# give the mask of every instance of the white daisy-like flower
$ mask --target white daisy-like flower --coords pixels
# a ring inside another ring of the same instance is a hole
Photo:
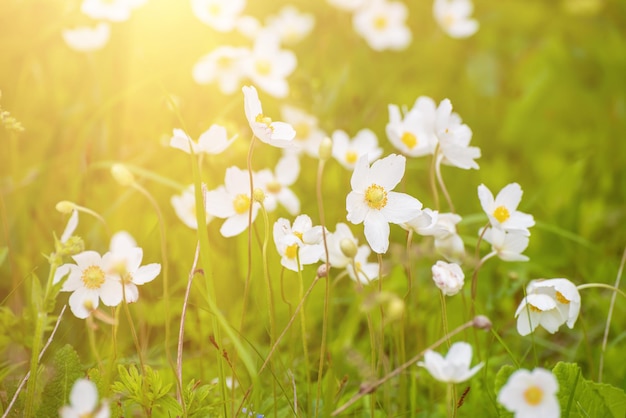
[[[94,27],[83,26],[72,29],[62,29],[62,36],[66,44],[73,49],[80,52],[85,52],[97,50],[103,48],[107,43],[110,37],[110,25],[104,22],[100,22]]]
[[[388,106],[389,114],[389,122],[386,126],[386,133],[391,143],[402,153],[409,156],[416,157],[433,154],[438,141],[434,129],[436,109],[436,104],[431,98],[424,96],[420,96],[416,101],[412,109],[403,116],[398,106],[391,104]]]
[[[478,30],[479,26],[478,22],[470,17],[473,11],[473,4],[471,0],[435,0],[433,6],[433,14],[437,22],[444,31],[450,36],[454,38],[465,38],[471,36]]]
[[[195,194],[195,186],[191,184],[179,195],[172,196],[170,201],[178,218],[187,226],[192,229],[197,229],[196,205]],[[208,224],[214,217],[207,212],[206,213],[206,224]]]
[[[451,296],[455,295],[461,291],[464,284],[464,274],[460,266],[456,263],[447,263],[443,261],[437,261],[432,267],[432,278],[438,288],[447,296]]]
[[[252,86],[244,86],[242,89],[244,96],[244,102],[245,114],[251,128],[255,136],[261,140],[261,141],[280,148],[286,148],[291,146],[292,142],[295,137],[296,133],[293,127],[289,124],[285,122],[275,121],[263,114],[262,106],[258,96],[256,88]]]
[[[295,271],[301,270],[302,266],[312,264],[318,262],[324,251],[322,240],[322,226],[313,226],[311,219],[308,215],[303,214],[298,216],[294,221],[292,226],[288,220],[284,218],[280,218],[274,223],[273,232],[274,241],[278,252],[281,256],[281,265],[290,270]]]
[[[300,211],[300,201],[293,191],[289,187],[295,183],[299,175],[300,169],[300,163],[297,155],[287,154],[280,159],[277,164],[274,173],[267,169],[259,171],[257,175],[259,186],[265,193],[265,199],[263,203],[267,211],[272,211],[276,209],[278,203],[285,207],[292,216],[296,216]]]
[[[521,369],[514,372],[509,378],[507,382],[501,389],[498,395],[498,401],[508,410],[514,413],[514,418],[558,418],[561,416],[560,405],[556,395],[559,390],[558,382],[555,376],[549,371],[542,368],[535,368],[532,372],[527,370]]]
[[[424,362],[418,362],[418,366],[424,367],[434,378],[442,382],[449,383],[460,383],[469,379],[483,367],[483,362],[470,369],[472,354],[472,348],[467,342],[455,342],[450,348],[445,358],[438,353],[428,349],[424,355]]]
[[[238,235],[248,227],[250,206],[252,203],[252,223],[255,220],[260,206],[259,202],[252,202],[250,194],[250,182],[248,170],[242,170],[236,167],[231,167],[226,170],[224,186],[221,186],[214,190],[207,192],[206,197],[206,211],[213,216],[220,218],[226,218],[220,229],[220,233],[225,237],[230,237]]]
[[[98,394],[96,384],[87,379],[78,379],[75,382],[70,393],[69,400],[70,404],[63,406],[59,411],[60,418],[79,418],[83,417],[102,418],[110,418],[110,410],[108,402],[104,401],[98,407]]]
[[[397,1],[377,0],[373,0],[368,2],[354,13],[353,18],[353,25],[356,32],[363,37],[371,48],[377,51],[389,49],[394,50],[401,50],[406,48],[411,42],[412,35],[405,22],[409,13],[405,4]]]
[[[72,257],[76,264],[64,264],[57,269],[53,281],[55,283],[59,282],[63,277],[69,274],[60,291],[72,293],[68,301],[72,312],[76,317],[83,319],[88,317],[92,311],[98,307],[100,298],[106,306],[117,306],[122,300],[122,290],[116,277],[109,272],[110,260],[110,252],[102,256],[94,251],[84,251]]]
[[[535,222],[533,216],[516,210],[522,198],[523,191],[518,183],[511,183],[504,187],[498,194],[494,200],[493,193],[482,183],[478,188],[478,195],[483,209],[487,215],[492,226],[509,231],[520,231],[526,235],[530,235],[528,228],[534,226]]]
[[[337,130],[332,133],[333,148],[332,149],[332,155],[341,165],[350,170],[354,169],[357,162],[362,156],[366,155],[369,163],[371,163],[379,158],[382,154],[383,150],[378,145],[378,140],[376,134],[369,129],[361,129],[352,140],[344,130]]]
[[[193,141],[182,129],[174,129],[169,145],[174,148],[180,149],[187,153],[193,150],[194,154],[204,153],[212,155],[220,154],[231,145],[238,135],[236,134],[229,138],[225,127],[216,124],[212,124],[209,129],[201,134],[197,142]]]
[[[351,262],[345,267],[352,280],[356,281],[362,284],[368,284],[373,281],[378,279],[379,267],[378,262],[369,262],[368,259],[371,253],[370,247],[366,245],[361,245],[357,250],[353,263]]]
[[[227,32],[234,29],[239,16],[246,4],[246,0],[191,0],[192,10],[194,14],[200,21],[214,29],[221,32]]]
[[[232,94],[236,92],[246,74],[244,64],[245,60],[251,53],[250,49],[242,47],[220,46],[210,53],[200,58],[193,68],[192,73],[194,80],[199,84],[210,84],[216,81],[223,94]]]
[[[281,115],[284,121],[292,125],[296,131],[295,140],[290,147],[286,151],[295,153],[299,155],[303,152],[312,157],[317,158],[319,154],[319,147],[325,135],[324,131],[319,128],[318,119],[314,116],[298,108],[287,105],[281,106]]]
[[[291,5],[287,5],[282,8],[277,15],[267,17],[267,29],[278,34],[281,41],[284,45],[294,44],[306,37],[310,33],[313,28],[315,23],[315,19],[313,15],[309,13],[300,13],[297,8]]]
[[[526,296],[520,304],[515,314],[518,333],[523,336],[530,334],[540,325],[550,333],[555,333],[562,324],[566,323],[569,328],[573,328],[580,311],[581,300],[577,287],[569,280],[562,278],[544,280],[532,280],[526,288]]]
[[[368,161],[368,156],[364,155],[358,160],[351,178],[352,191],[346,197],[347,220],[355,224],[364,223],[364,230],[367,241],[374,252],[381,254],[387,251],[389,244],[389,223],[402,224],[418,216],[422,206],[420,201],[406,194],[392,191],[404,175],[406,158],[402,156],[392,154],[373,163],[370,168]]]
[[[297,65],[297,59],[295,54],[289,50],[281,49],[280,41],[277,35],[267,30],[260,32],[256,39],[251,54],[245,58],[243,63],[246,74],[252,81],[257,86],[274,97],[279,98],[285,98],[289,92],[289,86],[286,79],[295,69]]]
[[[491,257],[493,255],[497,255],[501,260],[513,262],[518,261],[527,261],[530,259],[521,253],[528,247],[529,241],[529,237],[523,231],[515,230],[507,231],[497,228],[489,228],[484,232],[483,239],[492,245],[492,252],[484,257],[484,259]]]
[[[437,136],[439,145],[439,150],[437,158],[437,164],[445,164],[454,166],[463,169],[479,169],[479,165],[474,160],[481,156],[481,150],[477,147],[469,146],[472,136],[472,131],[467,125],[461,123],[461,119],[458,114],[452,112],[452,105],[449,99],[444,99],[439,105],[436,112],[435,125],[435,132]]]

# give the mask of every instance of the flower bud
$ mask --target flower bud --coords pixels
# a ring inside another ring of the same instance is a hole
[[[71,214],[72,212],[76,207],[76,205],[72,202],[65,200],[57,203],[55,207],[57,211],[58,211],[65,214]]]
[[[111,168],[111,173],[114,178],[120,185],[124,186],[128,186],[132,185],[135,181],[134,175],[122,164],[116,162]]]
[[[80,253],[85,250],[85,245],[83,239],[77,236],[71,236],[64,242],[58,242],[57,244],[56,253],[60,256],[72,256]]]
[[[356,255],[358,251],[357,245],[356,245],[354,241],[348,238],[345,238],[340,241],[340,248],[342,253],[347,257],[351,259],[353,259]]]
[[[481,315],[479,315],[474,318],[473,322],[473,326],[477,328],[487,330],[487,331],[491,329],[492,325],[492,324],[488,317]]]
[[[319,148],[319,156],[320,160],[325,161],[329,160],[331,158],[332,154],[332,149],[333,145],[332,141],[329,137],[325,137],[321,142]]]
[[[317,272],[317,276],[321,278],[323,277],[327,277],[328,273],[328,268],[327,270],[326,264],[322,264],[318,267]]]
[[[253,197],[254,201],[261,203],[265,200],[265,195],[264,191],[260,188],[254,188],[253,193]]]
[[[464,273],[458,264],[454,263],[447,263],[439,260],[432,268],[433,280],[437,286],[445,295],[450,296],[457,294],[462,289],[464,282]]]

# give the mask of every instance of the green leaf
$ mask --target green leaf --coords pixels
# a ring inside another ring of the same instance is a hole
[[[68,402],[70,392],[75,381],[84,376],[83,369],[78,355],[72,346],[66,345],[56,352],[52,361],[52,377],[45,387],[43,393],[41,405],[37,412],[37,416],[46,417],[57,416],[59,408]]]
[[[497,396],[501,389],[507,382],[510,377],[517,369],[511,365],[503,365],[500,369],[496,375],[494,388]],[[499,412],[499,417],[510,417],[514,415],[505,409],[499,402],[497,407]]]
[[[2,265],[6,259],[8,254],[8,247],[4,246],[2,247],[0,247],[0,266],[2,266]]]

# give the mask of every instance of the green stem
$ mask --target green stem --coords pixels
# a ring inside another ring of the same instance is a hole
[[[429,176],[429,181],[434,201],[434,206],[435,210],[439,211],[440,207],[439,198],[436,182],[436,157],[439,149],[439,145],[437,145],[432,158],[430,171]]]
[[[608,289],[613,291],[618,294],[619,294],[624,297],[626,297],[626,293],[616,287],[611,286],[611,285],[600,283],[588,283],[590,284],[585,284],[577,286],[577,290],[582,290],[592,288],[599,288]]]

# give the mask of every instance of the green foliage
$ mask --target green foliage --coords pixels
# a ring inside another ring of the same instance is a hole
[[[215,385],[200,385],[200,382],[193,379],[187,384],[183,393],[183,398],[186,409],[186,414],[183,416],[190,418],[197,418],[209,416],[216,416],[218,410],[217,399],[214,399],[220,394],[214,394]]]
[[[84,370],[79,357],[72,345],[67,344],[55,352],[50,369],[52,376],[44,388],[42,398],[41,405],[37,411],[37,416],[44,417],[49,417],[56,416],[60,407],[68,402],[70,392],[75,381],[84,376]]]

